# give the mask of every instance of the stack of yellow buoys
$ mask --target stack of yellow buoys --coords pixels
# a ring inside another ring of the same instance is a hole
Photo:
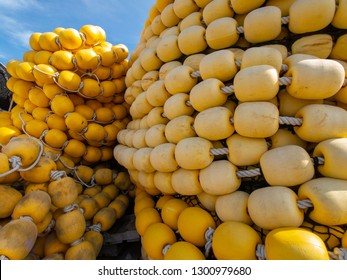
[[[71,28],[57,28],[53,32],[35,33],[31,35],[29,43],[32,49],[23,55],[23,61],[11,60],[7,63],[7,70],[11,76],[7,83],[8,88],[13,92],[13,100],[16,105],[11,111],[12,124],[10,128],[18,133],[18,130],[30,136],[39,138],[47,149],[52,151],[59,155],[71,158],[75,162],[83,162],[87,165],[102,161],[109,161],[112,157],[112,147],[116,142],[117,132],[128,123],[128,104],[124,102],[125,82],[125,76],[128,66],[128,49],[124,44],[113,45],[106,41],[106,35],[103,29],[97,26],[85,25],[78,30]]]
[[[113,151],[115,159],[128,170],[132,181],[136,185],[134,210],[137,230],[141,236],[144,258],[155,259],[346,259],[347,191],[347,92],[346,88],[347,50],[347,1],[323,0],[278,1],[274,0],[157,0],[150,10],[139,43],[130,56],[125,82],[127,87],[124,97],[132,119],[117,135],[118,144]]]
[[[126,89],[125,76],[128,66],[128,49],[124,44],[113,45],[106,41],[106,34],[100,26],[86,25],[77,30],[72,28],[57,28],[52,32],[32,33],[29,43],[32,49],[23,54],[23,61],[11,60],[5,65],[10,76],[6,86],[11,90],[13,102],[9,111],[0,111],[0,197],[1,207],[0,258],[15,259],[33,258],[38,259],[96,259],[103,244],[103,232],[109,230],[125,213],[129,205],[130,178],[128,173],[119,169],[114,162],[113,148],[117,141],[117,133],[129,123],[129,106],[124,100],[124,94]]]

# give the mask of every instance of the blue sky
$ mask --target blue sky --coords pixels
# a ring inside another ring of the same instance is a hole
[[[106,40],[114,45],[120,43],[125,44],[128,48],[130,52],[135,49],[145,22],[148,17],[148,13],[151,7],[155,4],[155,0],[58,0],[0,0],[0,62],[6,65],[9,59],[15,59],[21,60],[25,51],[30,50],[29,41],[30,35],[35,32],[44,32],[53,31],[56,27],[73,28],[78,29],[86,24],[99,25],[105,30],[107,36]]]

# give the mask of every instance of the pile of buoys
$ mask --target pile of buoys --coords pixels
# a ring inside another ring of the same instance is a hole
[[[331,0],[290,0],[286,1],[268,0],[157,0],[150,10],[137,46],[130,56],[125,82],[127,87],[124,97],[132,120],[117,135],[118,142],[113,151],[115,159],[127,169],[136,188],[134,209],[137,229],[142,238],[143,259],[346,259],[347,191],[347,86],[347,40],[347,2]]]
[[[86,25],[77,30],[72,28],[57,28],[52,32],[32,33],[29,43],[32,49],[23,54],[23,61],[11,60],[5,65],[10,76],[6,84],[12,93],[12,104],[8,111],[0,111],[0,198],[1,204],[0,255],[2,259],[96,259],[103,245],[103,232],[108,231],[125,213],[130,203],[131,185],[129,174],[114,163],[113,148],[117,141],[117,134],[130,121],[128,104],[124,100],[124,94],[126,89],[125,76],[128,66],[128,49],[124,44],[113,45],[106,41],[106,34],[100,26]]]
[[[106,35],[103,29],[97,26],[85,25],[78,30],[71,28],[57,28],[53,32],[33,33],[30,38],[29,43],[32,49],[23,54],[23,61],[11,60],[5,65],[10,76],[6,86],[13,92],[12,98],[16,106],[10,109],[12,122],[1,135],[6,135],[10,129],[12,133],[23,133],[40,139],[46,148],[61,155],[71,158],[76,162],[83,161],[87,165],[102,161],[109,161],[112,157],[112,148],[115,143],[118,131],[126,125],[129,120],[128,115],[128,104],[124,102],[125,82],[125,74],[128,68],[128,49],[124,44],[113,45],[106,41]]]

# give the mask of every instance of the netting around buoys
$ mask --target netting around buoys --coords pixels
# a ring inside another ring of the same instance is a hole
[[[124,100],[124,94],[126,89],[125,76],[128,66],[128,48],[122,44],[113,45],[106,41],[106,34],[100,26],[86,25],[79,30],[71,28],[56,28],[53,32],[33,33],[28,41],[32,49],[23,55],[23,60],[10,60],[6,66],[6,86],[10,92],[8,106],[0,111],[0,200],[1,208],[0,259],[97,259],[103,244],[103,233],[109,230],[118,220],[124,216],[129,205],[132,185],[127,171],[116,163],[113,157],[113,148],[117,142],[117,134],[130,121],[129,106]],[[18,236],[12,242],[12,236]]]
[[[124,44],[113,45],[107,41],[103,30],[99,27],[87,25],[78,30],[71,28],[61,28],[54,32],[34,33],[29,40],[32,55],[26,55],[24,61],[8,61],[7,70],[11,76],[7,83],[9,88],[12,92],[13,105],[21,107],[25,113],[33,116],[33,120],[26,120],[19,115],[18,116],[23,123],[17,127],[28,135],[36,137],[43,141],[46,146],[57,150],[71,157],[64,149],[68,144],[70,139],[76,139],[86,145],[100,149],[110,149],[116,142],[115,134],[129,122],[128,113],[128,104],[124,102],[125,82],[125,74],[127,70],[127,60],[128,50]],[[101,156],[88,157],[84,154],[79,156],[86,164],[100,162]],[[83,114],[83,110],[75,111],[76,107],[86,105],[92,113],[87,119]],[[123,57],[119,53],[120,48],[124,52]],[[101,160],[111,160],[110,156]],[[66,140],[60,143],[58,138]],[[49,138],[53,141],[44,142]],[[59,143],[53,143],[55,138]],[[35,114],[40,111],[43,115]]]
[[[345,171],[347,154],[346,74],[347,62],[345,54],[346,20],[341,16],[346,10],[344,3],[327,0],[315,2],[315,11],[311,10],[312,1],[230,1],[219,0],[205,1],[157,1],[150,10],[137,47],[130,55],[128,71],[125,78],[127,88],[124,97],[129,106],[131,121],[117,135],[118,144],[113,151],[115,159],[127,169],[136,187],[135,206],[139,229],[143,238],[143,257],[151,259],[167,259],[202,258],[197,249],[206,259],[344,259],[346,249],[341,240],[347,224],[345,191],[347,184]],[[194,215],[196,220],[182,217],[187,201],[196,201],[195,205],[205,212]],[[143,217],[142,210],[148,214],[148,222]],[[186,256],[179,248],[187,248]],[[155,205],[167,200],[160,208]],[[318,20],[314,20],[316,13],[321,15]],[[191,244],[184,247],[182,241]],[[171,212],[164,208],[171,206]],[[180,227],[175,226],[182,219]],[[184,201],[180,204],[173,199]],[[163,236],[155,241],[157,235]]]

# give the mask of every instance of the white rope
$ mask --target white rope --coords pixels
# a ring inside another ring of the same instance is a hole
[[[303,122],[303,119],[301,118],[290,117],[284,116],[280,116],[279,119],[279,124],[282,125],[288,125],[297,126],[301,126]],[[234,118],[230,118],[230,121],[233,125],[234,123]]]
[[[255,169],[245,170],[240,170],[236,172],[236,175],[240,178],[244,178],[260,176],[261,175],[261,171],[260,168],[253,168]]]
[[[292,80],[292,78],[290,77],[280,77],[279,80],[279,85],[282,86],[287,86],[291,84]]]
[[[62,164],[64,167],[70,170],[74,170],[75,168],[76,167],[71,167],[67,165],[66,164],[61,158],[60,156],[58,159]]]
[[[43,74],[50,76],[55,77],[59,76],[59,72],[55,72],[54,74],[48,73],[40,69],[39,69],[37,65],[33,65],[35,66],[33,68],[37,71]]]
[[[238,68],[240,68],[242,63],[242,61],[238,60],[236,60],[235,63]]]
[[[11,168],[10,170],[1,174],[0,173],[0,178],[6,177],[7,176],[19,170],[22,164],[21,162],[21,158],[17,156],[13,156],[8,159],[9,163],[10,161]]]
[[[44,121],[47,123],[49,117],[55,113],[53,111],[49,111],[46,116]],[[50,102],[51,104],[51,99]]]
[[[206,231],[205,234],[205,238],[206,242],[204,248],[205,246],[205,257],[207,257],[209,256],[212,249],[212,241],[215,230],[213,228],[209,227]]]
[[[38,235],[41,237],[48,235],[53,229],[55,225],[55,220],[53,219],[52,218],[49,224],[45,230],[40,234]]]
[[[44,130],[39,138],[39,139],[42,143],[42,144],[50,149],[57,151],[62,151],[63,149],[63,147],[59,148],[56,148],[51,146],[45,142],[43,138],[44,138],[49,131],[50,130]],[[65,145],[65,142],[64,143]]]
[[[284,116],[280,116],[279,119],[279,124],[284,125],[301,126],[303,122],[303,119],[302,118],[288,117]]]
[[[54,75],[53,79],[56,84],[62,89],[67,92],[74,92],[79,93],[82,88],[83,88],[84,84],[82,81],[79,86],[76,90],[71,90],[64,87],[60,84],[59,83],[57,80],[58,77],[55,77]]]
[[[90,184],[90,185],[83,181],[78,174],[77,169],[78,167],[77,166],[73,168],[72,173],[72,174],[76,176],[79,183],[80,183],[84,186],[88,188],[94,187],[96,185],[93,179],[93,176]]]
[[[80,47],[84,47],[86,42],[86,36],[83,32],[79,32],[79,34],[82,40],[82,46]]]
[[[61,179],[65,177],[67,177],[67,175],[65,171],[61,170],[54,170],[50,172],[50,177],[52,181],[56,181]]]
[[[33,218],[30,216],[20,216],[20,219],[27,220],[33,222]]]
[[[192,107],[192,103],[188,100],[185,102],[186,106],[191,107]]]
[[[71,248],[73,246],[75,246],[83,242],[84,240],[84,239],[82,236],[81,238],[71,243],[70,244]]]
[[[14,171],[18,171],[23,172],[33,169],[36,166],[40,159],[44,151],[44,149],[42,143],[37,139],[33,137],[29,136],[32,140],[36,141],[40,148],[39,154],[38,155],[36,159],[29,167],[25,168],[19,168],[22,166],[21,162],[21,158],[18,156],[13,156],[9,158],[9,161],[11,164],[12,169],[17,169]],[[18,158],[20,159],[20,163],[19,164]],[[21,164],[19,167],[17,166],[20,164]],[[13,137],[10,141],[13,139],[14,139]],[[2,173],[0,176],[1,177]],[[3,174],[5,174],[4,172]]]
[[[164,246],[162,250],[162,254],[165,255],[166,255],[167,251],[170,249],[171,245],[172,244],[168,244]]]
[[[62,47],[62,46],[59,39],[59,37],[58,35],[55,39],[55,42],[58,46],[61,51]]]
[[[195,71],[190,74],[190,76],[193,78],[197,78],[201,77],[200,71],[198,70]]]
[[[113,123],[116,119],[115,113],[113,112],[112,112],[113,114],[112,119],[109,121],[101,121],[97,120],[97,114],[94,112],[92,120],[87,120],[98,124],[100,124],[105,125]]]
[[[256,255],[259,261],[260,260],[266,260],[266,256],[265,245],[263,244],[257,244],[256,249]]]
[[[297,204],[299,208],[304,210],[308,208],[312,208],[313,206],[313,204],[311,200],[309,199],[301,199],[303,200],[299,200],[298,199]]]
[[[95,99],[102,96],[104,92],[104,90],[102,86],[100,85],[99,84],[100,90],[100,91],[98,95],[96,96],[92,96],[94,97],[87,96],[82,93],[79,91],[76,93],[78,94],[82,97],[88,99]]]
[[[336,260],[347,260],[347,248],[336,248],[338,247],[334,248],[333,252],[329,252],[329,255],[331,259]]]
[[[282,64],[281,66],[281,70],[279,71],[283,72],[287,72],[289,68],[287,64]]]
[[[221,155],[228,155],[229,153],[228,148],[214,148],[210,149],[210,155],[216,156]]]
[[[313,163],[315,163],[315,159],[319,160],[317,162],[318,165],[324,165],[325,164],[325,160],[324,157],[314,157],[316,158],[312,158]]]
[[[98,76],[95,74],[96,70],[100,67],[102,61],[101,60],[101,56],[99,55],[97,55],[98,63],[95,69],[94,70],[90,69],[87,69],[84,73],[82,70],[83,74],[81,75],[81,79],[82,78],[87,75],[87,76],[92,77],[94,77],[98,82],[100,85],[100,80]]]
[[[8,110],[9,113],[12,109],[13,105],[14,104],[13,95],[11,95],[11,98]]]
[[[240,34],[244,33],[244,27],[243,26],[240,26],[236,27],[236,30],[237,34]]]
[[[88,227],[88,230],[92,230],[97,232],[101,232],[101,224],[99,223],[91,225]]]
[[[229,95],[234,93],[234,86],[232,85],[228,85],[230,86],[226,86],[222,88],[221,87],[221,92],[225,94],[228,94]]]
[[[66,206],[63,208],[63,212],[66,213],[67,213],[79,208],[78,204],[74,203],[73,204]]]
[[[281,24],[285,25],[289,23],[289,16],[285,16],[287,17],[282,17],[281,20]]]

